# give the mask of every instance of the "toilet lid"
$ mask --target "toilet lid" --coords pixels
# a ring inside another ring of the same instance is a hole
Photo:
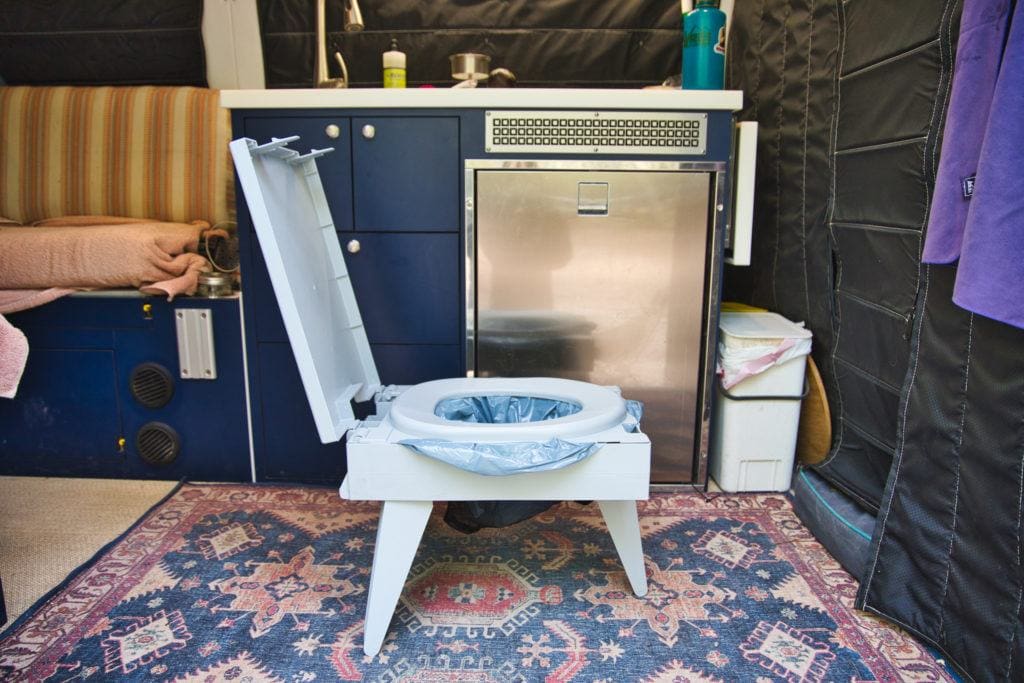
[[[236,170],[256,232],[321,441],[326,443],[340,440],[346,431],[357,424],[350,400],[366,401],[374,397],[380,381],[314,159],[330,150],[315,150],[304,156],[285,147],[298,136],[261,144],[243,137],[229,144]]]
[[[610,388],[573,380],[546,378],[451,378],[421,383],[406,390],[396,398],[391,407],[389,417],[395,429],[414,437],[467,442],[508,442],[545,441],[552,438],[570,438],[595,434],[617,426],[626,419],[625,401],[618,392]],[[534,422],[489,424],[447,420],[434,414],[435,406],[444,399],[471,396],[531,396],[572,402],[581,405],[581,410],[565,417]]]

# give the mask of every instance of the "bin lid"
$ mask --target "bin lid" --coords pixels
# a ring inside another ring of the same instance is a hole
[[[812,333],[800,324],[795,323],[778,314],[769,312],[722,312],[720,316],[719,327],[725,335],[741,339],[806,339],[812,337]]]
[[[321,441],[327,443],[340,440],[346,431],[357,424],[351,404],[352,399],[363,401],[373,398],[380,381],[327,203],[315,159],[330,150],[315,150],[303,156],[285,145],[299,138],[291,137],[261,145],[244,137],[230,143],[230,148],[288,336]]]

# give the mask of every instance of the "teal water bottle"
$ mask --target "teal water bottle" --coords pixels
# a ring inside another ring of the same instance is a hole
[[[726,15],[718,8],[719,0],[696,0],[694,9],[682,17],[683,29],[682,66],[682,89],[720,89],[724,88],[725,30]]]

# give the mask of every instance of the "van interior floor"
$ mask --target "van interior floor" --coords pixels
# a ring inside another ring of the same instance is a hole
[[[0,572],[9,624],[105,545],[119,536],[174,488],[177,482],[124,480],[1,476],[0,481]]]
[[[333,487],[184,484],[174,492],[175,482],[0,477],[0,569],[12,621],[23,615],[16,629],[8,624],[0,645],[0,675],[22,680],[48,680],[56,669],[83,678],[101,671],[161,678],[223,680],[245,674],[261,680],[397,679],[412,666],[426,679],[473,680],[492,662],[502,662],[497,672],[530,681],[557,659],[559,669],[587,666],[582,678],[620,680],[753,680],[771,673],[788,680],[953,680],[940,662],[908,635],[851,607],[856,584],[796,518],[789,502],[781,494],[700,495],[688,487],[655,491],[640,505],[650,590],[640,599],[629,592],[597,506],[567,502],[517,525],[465,535],[446,526],[440,506],[431,517],[384,648],[376,657],[362,657],[363,617],[379,507],[376,502],[342,501]],[[60,586],[36,611],[34,603]],[[465,652],[459,659],[439,651]]]

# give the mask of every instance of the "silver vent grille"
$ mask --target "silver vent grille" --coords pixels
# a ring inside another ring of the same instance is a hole
[[[493,110],[486,112],[486,151],[490,153],[595,154],[704,155],[706,150],[707,114],[664,112],[551,111],[535,110]]]

